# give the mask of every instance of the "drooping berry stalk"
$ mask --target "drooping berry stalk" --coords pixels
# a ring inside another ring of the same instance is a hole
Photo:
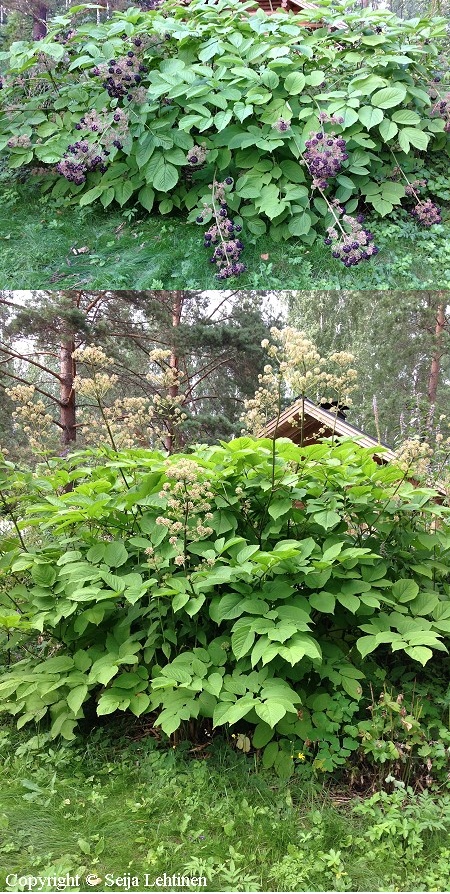
[[[389,147],[391,153],[396,163],[396,169],[406,182],[405,192],[407,196],[411,196],[416,200],[416,204],[409,212],[419,223],[426,227],[430,227],[434,225],[442,222],[441,210],[439,206],[432,202],[430,198],[425,199],[421,199],[417,191],[419,189],[426,187],[427,181],[423,179],[417,179],[411,182],[399,163],[393,150]]]
[[[211,189],[211,201],[210,206],[205,206],[203,213],[196,218],[197,223],[205,223],[205,216],[213,215],[214,222],[204,235],[204,244],[206,248],[215,247],[213,254],[209,261],[217,266],[216,279],[223,280],[242,274],[246,269],[246,265],[239,260],[244,247],[240,238],[235,238],[241,231],[241,226],[230,219],[226,196],[226,188],[230,189],[233,185],[233,180],[230,176],[223,182],[217,182],[215,172]]]

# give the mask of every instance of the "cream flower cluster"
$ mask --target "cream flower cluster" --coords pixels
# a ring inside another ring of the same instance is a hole
[[[168,461],[165,466],[165,475],[170,480],[165,482],[159,496],[166,500],[165,514],[156,518],[156,524],[167,528],[169,535],[169,541],[172,546],[180,550],[174,559],[174,563],[181,566],[186,564],[187,559],[186,550],[187,543],[209,537],[213,532],[213,528],[206,523],[213,517],[211,502],[214,498],[210,480],[202,477],[203,471],[193,460],[183,459],[176,462]]]
[[[269,420],[275,417],[279,411],[283,400],[303,395],[317,400],[332,399],[347,405],[351,402],[350,395],[356,386],[357,372],[353,367],[354,355],[348,352],[333,352],[327,357],[322,357],[313,341],[302,332],[292,327],[278,328],[272,327],[270,331],[271,339],[264,339],[261,343],[272,363],[264,365],[263,373],[258,376],[260,386],[257,391],[254,398],[245,401],[243,414],[241,418],[247,431],[257,435]]]
[[[102,348],[92,345],[77,349],[72,354],[73,359],[87,366],[91,376],[86,377],[76,376],[73,385],[75,391],[84,396],[93,398],[98,401],[105,397],[111,387],[117,384],[118,378],[116,375],[105,372],[107,368],[111,367],[114,361],[106,355]]]
[[[54,446],[54,430],[53,419],[45,403],[41,398],[35,399],[36,390],[34,385],[18,384],[6,389],[6,393],[16,405],[16,409],[12,413],[13,418],[19,422],[28,438],[29,447],[39,454],[47,454]]]
[[[177,370],[170,367],[168,362],[172,351],[158,348],[150,352],[149,357],[156,369],[147,374],[146,378],[157,391],[149,397],[118,397],[108,405],[107,396],[119,380],[117,375],[107,371],[115,362],[100,348],[93,345],[74,351],[73,358],[87,367],[90,373],[88,377],[75,376],[74,389],[81,395],[92,398],[98,405],[101,414],[94,415],[91,408],[81,408],[78,412],[83,421],[84,432],[89,431],[89,439],[97,443],[108,440],[118,449],[132,448],[136,446],[160,446],[167,432],[178,426],[187,418],[182,408],[184,398],[183,394],[171,395],[170,388],[180,384],[181,377]]]

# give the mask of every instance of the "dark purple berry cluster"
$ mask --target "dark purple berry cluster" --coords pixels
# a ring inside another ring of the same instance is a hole
[[[411,215],[422,225],[429,228],[435,224],[440,224],[442,221],[441,212],[440,208],[429,199],[423,201],[419,201],[411,210]]]
[[[280,133],[285,133],[290,129],[291,123],[289,120],[279,117],[274,123],[271,127]]]
[[[207,151],[205,146],[194,145],[187,153],[187,158],[188,164],[192,167],[202,166],[206,159],[207,155]]]
[[[111,99],[127,99],[131,102],[134,98],[134,92],[142,82],[142,77],[148,72],[148,68],[141,61],[139,57],[139,51],[143,45],[143,41],[139,38],[135,38],[132,42],[136,50],[130,50],[123,56],[117,59],[110,59],[108,63],[97,65],[91,71],[91,75],[103,77],[102,85],[106,90]]]
[[[435,91],[430,91],[430,95],[435,101],[431,109],[432,116],[441,118],[445,121],[444,129],[446,133],[450,133],[450,91],[442,95],[439,94]]]
[[[339,173],[343,163],[348,157],[345,140],[333,133],[328,134],[322,131],[310,133],[310,139],[306,141],[306,148],[303,156],[313,180],[311,185],[322,190],[328,186],[328,181]]]
[[[204,235],[204,244],[206,248],[216,247],[210,261],[218,267],[217,279],[224,280],[233,276],[237,276],[244,272],[247,267],[239,260],[244,247],[240,239],[236,238],[241,231],[241,227],[229,219],[227,206],[222,204],[216,216],[216,223],[211,226]]]
[[[62,159],[56,166],[56,170],[64,177],[68,180],[78,185],[84,184],[88,173],[97,170],[103,173],[107,170],[105,153],[102,147],[97,144],[90,144],[86,141],[78,141],[68,147]]]
[[[196,223],[203,224],[213,216],[215,221],[204,234],[204,247],[215,249],[209,261],[217,266],[216,279],[223,280],[242,274],[246,270],[246,266],[240,259],[244,246],[239,236],[242,229],[238,223],[230,219],[226,196],[234,182],[232,177],[228,177],[221,183],[215,182],[211,185],[212,193],[211,208],[205,204],[204,211],[196,217]]]
[[[344,213],[338,204],[334,204],[333,209],[336,221],[336,226],[327,227],[327,236],[324,241],[326,245],[331,246],[331,251],[333,258],[341,260],[347,268],[358,265],[358,264],[378,254],[379,249],[375,246],[373,234],[363,227],[364,218],[361,214],[354,218]]]
[[[109,156],[111,147],[115,147],[119,149],[123,148],[123,142],[128,133],[129,125],[129,118],[127,112],[120,108],[116,108],[113,113],[109,112],[105,109],[100,112],[93,110],[85,114],[75,126],[76,130],[97,134],[97,141],[101,142],[105,156]]]
[[[408,196],[417,196],[418,191],[419,192],[427,186],[427,179],[422,178],[420,179],[416,179],[408,183],[405,188],[405,194]]]

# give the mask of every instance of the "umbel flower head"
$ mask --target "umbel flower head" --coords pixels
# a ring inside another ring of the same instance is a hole
[[[36,399],[36,390],[34,385],[18,384],[6,389],[6,393],[12,401],[16,404],[16,408],[12,414],[13,418],[21,423],[24,432],[27,436],[29,445],[36,453],[44,455],[53,449],[54,444],[53,427],[53,419],[41,397]]]
[[[337,400],[339,404],[351,404],[350,396],[356,386],[357,373],[353,367],[354,355],[348,352],[334,352],[327,357],[322,357],[313,341],[302,332],[292,327],[278,328],[272,327],[270,331],[271,339],[264,339],[261,344],[266,351],[270,362],[265,365],[263,372],[258,378],[260,386],[256,392],[255,397],[244,402],[244,411],[241,419],[245,425],[245,431],[258,435],[269,420],[277,416],[281,400],[301,394],[318,400],[327,396]]]
[[[113,360],[106,355],[102,348],[92,345],[77,349],[72,354],[73,359],[87,366],[90,373],[89,377],[82,377],[76,375],[73,385],[75,391],[82,395],[100,399],[104,398],[107,393],[118,382],[118,377],[106,371],[113,363]]]

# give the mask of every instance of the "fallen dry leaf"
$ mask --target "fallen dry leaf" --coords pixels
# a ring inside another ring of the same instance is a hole
[[[71,252],[76,255],[89,253],[90,252],[90,248],[88,246],[84,246],[79,248],[73,247],[71,248]]]
[[[269,259],[269,255],[268,253],[266,254],[261,254],[260,256],[262,260],[267,260]]]

